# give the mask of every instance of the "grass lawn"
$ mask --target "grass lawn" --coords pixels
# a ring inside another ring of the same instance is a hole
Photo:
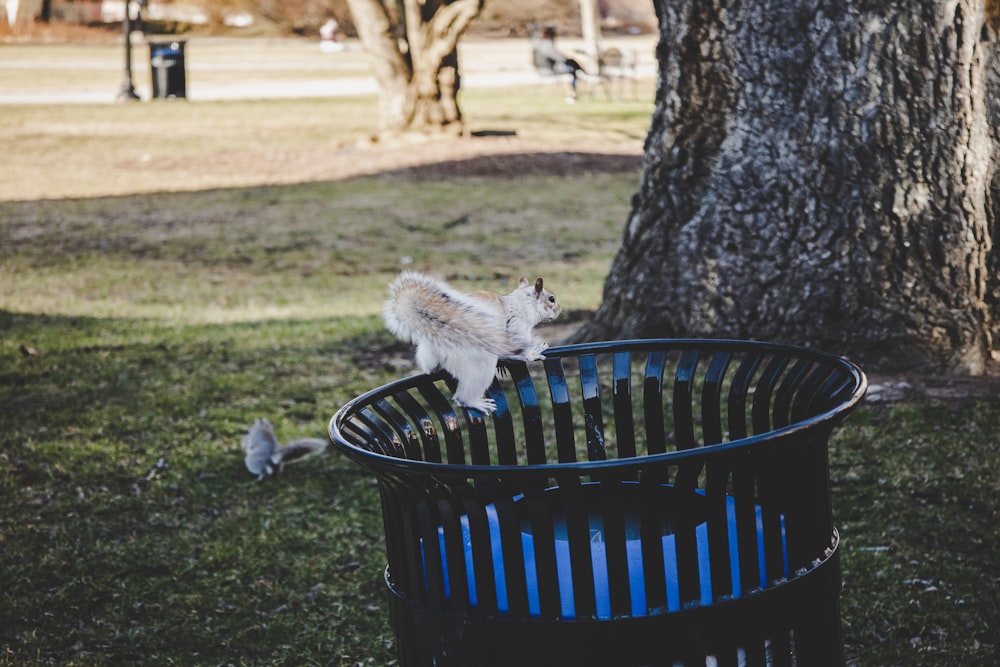
[[[387,282],[403,266],[436,271],[464,287],[505,291],[520,273],[542,274],[573,317],[595,308],[639,178],[637,169],[488,175],[470,169],[385,171],[377,149],[357,149],[374,109],[374,99],[4,108],[0,124],[20,167],[0,174],[0,665],[391,665],[396,657],[382,588],[383,539],[377,489],[371,477],[333,452],[289,467],[282,476],[258,482],[244,469],[239,440],[256,417],[271,419],[281,440],[324,435],[328,419],[345,400],[410,371],[377,315]],[[851,665],[990,665],[999,663],[1000,569],[997,489],[1000,485],[1000,403],[994,397],[920,398],[861,407],[833,437],[831,459],[835,511],[843,542],[843,619]],[[494,154],[497,160],[525,150],[639,151],[650,111],[647,103],[579,103],[570,109],[531,90],[514,93],[468,91],[464,107],[473,127],[517,129],[519,142]],[[362,176],[339,176],[343,161],[372,161]],[[402,148],[403,152],[434,154],[434,147]]]

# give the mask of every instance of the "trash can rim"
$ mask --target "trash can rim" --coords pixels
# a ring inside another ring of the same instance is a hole
[[[581,343],[552,347],[545,351],[547,357],[571,356],[575,353],[607,353],[648,349],[663,349],[682,350],[694,347],[733,351],[755,350],[774,353],[784,353],[838,365],[854,379],[854,389],[850,396],[829,410],[780,428],[726,442],[644,456],[593,461],[558,462],[527,465],[459,464],[408,459],[382,454],[357,447],[342,435],[340,426],[345,416],[354,412],[356,407],[390,395],[399,388],[415,384],[426,378],[437,379],[445,375],[441,372],[415,375],[393,381],[368,391],[348,401],[333,415],[328,426],[328,437],[337,449],[360,464],[385,471],[389,469],[404,472],[440,475],[457,474],[468,476],[507,474],[533,474],[552,475],[559,473],[608,470],[625,471],[662,462],[680,462],[688,458],[719,454],[733,450],[747,449],[764,442],[771,443],[824,424],[835,425],[860,403],[867,391],[868,382],[865,373],[854,363],[843,357],[794,345],[761,341],[730,339],[655,338]],[[462,408],[455,406],[456,413],[461,414]]]

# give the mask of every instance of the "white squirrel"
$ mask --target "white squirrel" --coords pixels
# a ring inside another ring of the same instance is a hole
[[[272,425],[266,418],[256,420],[240,444],[246,453],[245,464],[249,471],[258,476],[258,481],[276,472],[282,472],[287,462],[303,459],[326,450],[327,442],[323,439],[309,438],[294,440],[281,447],[276,437]]]
[[[416,344],[416,363],[425,374],[441,368],[458,380],[453,400],[460,405],[489,413],[496,412],[496,403],[484,395],[494,378],[498,359],[541,360],[548,344],[534,336],[533,329],[539,323],[554,320],[562,311],[554,295],[543,287],[543,280],[539,277],[532,286],[523,275],[516,289],[506,296],[487,291],[459,292],[443,281],[415,271],[403,271],[389,287],[389,298],[384,304],[383,315],[388,330],[402,340]]]

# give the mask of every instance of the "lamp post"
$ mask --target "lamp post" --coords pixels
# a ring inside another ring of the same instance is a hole
[[[131,40],[132,24],[130,6],[131,4],[129,0],[125,0],[124,7],[124,16],[123,23],[125,52],[124,65],[124,77],[122,85],[117,97],[117,101],[130,101],[140,99],[134,88],[132,81],[131,62]],[[141,13],[141,2],[138,9]]]

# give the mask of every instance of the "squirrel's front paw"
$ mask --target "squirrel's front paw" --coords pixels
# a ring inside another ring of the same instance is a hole
[[[545,358],[543,352],[549,348],[549,344],[546,342],[539,342],[532,347],[531,349],[526,351],[525,358],[528,361],[544,360]]]

